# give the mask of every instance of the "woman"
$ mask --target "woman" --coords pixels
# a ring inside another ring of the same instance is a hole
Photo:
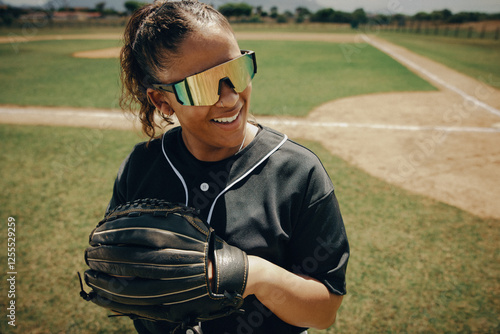
[[[207,221],[226,242],[243,250],[249,255],[249,271],[244,305],[245,313],[203,323],[203,333],[302,333],[307,327],[326,328],[333,324],[345,290],[345,274],[349,252],[346,234],[331,181],[317,157],[282,134],[268,128],[248,122],[252,87],[251,81],[257,70],[255,52],[241,51],[228,22],[219,12],[202,3],[191,1],[175,1],[147,5],[134,13],[127,27],[121,57],[124,107],[137,102],[141,108],[138,112],[145,133],[152,139],[148,142],[137,145],[124,162],[117,176],[109,209],[128,201],[143,198],[158,198],[198,208]],[[168,327],[167,323],[136,320],[135,325],[139,333],[164,333]],[[180,125],[157,137],[158,128],[156,112],[168,123],[174,114]]]

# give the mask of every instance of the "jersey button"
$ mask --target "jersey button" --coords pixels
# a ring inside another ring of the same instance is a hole
[[[203,183],[200,185],[200,189],[204,192],[208,191],[209,189],[209,185],[207,183]]]

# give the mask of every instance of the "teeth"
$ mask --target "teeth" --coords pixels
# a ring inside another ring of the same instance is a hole
[[[239,114],[238,112],[235,116],[227,118],[222,118],[214,119],[215,122],[224,123],[230,123],[236,120]]]

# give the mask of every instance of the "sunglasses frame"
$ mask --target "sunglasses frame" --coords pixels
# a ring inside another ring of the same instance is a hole
[[[257,64],[256,59],[255,52],[250,50],[240,50],[241,56],[228,61],[203,71],[192,75],[187,77],[182,80],[169,84],[151,84],[156,89],[167,92],[174,93],[178,102],[182,105],[196,106],[197,105],[186,104],[182,101],[180,99],[176,89],[176,85],[183,84],[186,86],[189,98],[192,102],[192,98],[190,92],[189,85],[187,85],[187,79],[205,72],[217,67],[222,66],[228,63],[236,60],[247,55],[251,56],[253,63],[254,70],[253,75],[257,74]],[[228,79],[227,77],[225,78],[220,78],[220,80]],[[218,95],[220,95],[220,86],[219,88]]]

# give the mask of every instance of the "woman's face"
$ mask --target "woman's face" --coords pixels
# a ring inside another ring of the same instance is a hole
[[[251,91],[251,83],[242,93],[237,93],[225,83],[222,83],[220,98],[213,106],[185,106],[180,104],[173,93],[155,93],[154,98],[158,107],[158,100],[162,99],[160,111],[168,115],[175,113],[182,128],[183,139],[187,147],[194,156],[200,160],[207,161],[216,161],[224,159],[236,153],[244,139],[248,117]],[[168,73],[159,73],[159,79],[164,83],[170,83],[182,80],[186,77],[200,72],[240,56],[240,50],[236,40],[231,32],[221,28],[211,27],[205,30],[193,33],[183,42]]]

